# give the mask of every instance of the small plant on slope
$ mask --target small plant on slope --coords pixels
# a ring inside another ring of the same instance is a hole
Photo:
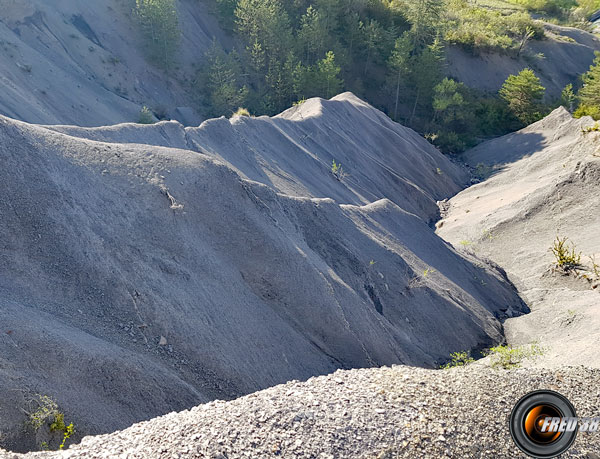
[[[331,171],[332,175],[339,181],[342,181],[346,176],[346,175],[342,167],[341,163],[336,163],[335,158],[332,162]]]
[[[461,352],[454,352],[450,354],[451,360],[439,368],[443,369],[447,369],[455,367],[465,366],[475,361],[471,356],[470,351],[463,351]]]
[[[241,116],[250,117],[250,113],[247,108],[239,107],[237,111],[232,115],[235,116]]]
[[[143,106],[140,112],[138,120],[138,124],[152,124],[154,123],[154,119],[152,111],[146,106]]]
[[[582,131],[583,133],[598,132],[600,131],[600,123],[597,122],[593,125],[582,128]]]
[[[75,432],[75,428],[73,422],[66,426],[64,419],[64,413],[60,412],[56,402],[51,397],[44,395],[38,395],[35,401],[38,405],[37,409],[31,412],[26,412],[29,418],[28,423],[37,431],[41,429],[45,424],[49,426],[50,433],[62,433],[62,440],[58,449],[63,449],[67,441]],[[39,446],[45,450],[49,449],[48,442],[44,441]]]
[[[581,253],[577,253],[575,245],[571,243],[570,250],[567,246],[568,237],[561,238],[557,236],[554,245],[551,249],[555,257],[557,266],[565,271],[569,271],[574,268],[580,265]]]
[[[536,356],[543,355],[543,349],[535,343],[528,346],[513,347],[504,345],[493,347],[489,349],[488,355],[492,356],[491,364],[493,368],[501,368],[506,369],[519,368],[524,360],[532,358]]]

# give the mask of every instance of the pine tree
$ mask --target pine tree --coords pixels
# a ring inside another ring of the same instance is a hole
[[[459,83],[452,79],[448,78],[444,78],[434,89],[433,103],[436,119],[440,119],[445,123],[449,123],[459,119],[462,115],[461,110],[465,103],[465,99],[462,93],[464,91],[464,87],[463,83]]]
[[[215,42],[206,55],[206,64],[203,71],[199,76],[198,82],[203,88],[202,92],[208,95],[208,101],[211,108],[211,114],[216,116],[229,115],[239,107],[244,106],[248,95],[248,88],[241,84],[240,78],[241,70],[239,59],[235,51],[227,55]]]
[[[567,84],[561,93],[561,105],[566,108],[569,112],[573,112],[576,99],[576,95],[573,91],[573,84]]]
[[[162,65],[166,69],[168,68],[179,44],[180,36],[180,31],[178,21],[178,15],[175,3],[175,0],[136,0],[136,5],[135,12],[142,31],[147,40],[149,53],[151,58]]]
[[[321,14],[311,5],[300,19],[300,28],[297,36],[299,44],[303,51],[304,61],[306,65],[313,65],[315,56],[322,55],[325,50],[326,43],[329,41]]]
[[[239,0],[237,7],[235,11],[237,31],[248,44],[260,43],[266,54],[267,60],[281,58],[285,56],[291,45],[291,30],[289,18],[280,1],[281,0]]]
[[[411,24],[411,34],[414,49],[419,49],[431,43],[438,33],[438,29],[440,24],[440,18],[443,6],[443,0],[411,0],[406,3],[406,9],[405,14],[408,20]]]
[[[397,120],[401,86],[404,81],[405,84],[410,71],[410,63],[411,57],[410,53],[412,48],[411,39],[409,35],[406,33],[395,41],[395,46],[388,60],[388,67],[392,73],[392,81],[394,82],[395,90],[395,98],[393,119]]]
[[[317,77],[321,85],[321,93],[324,97],[329,98],[337,94],[342,90],[343,82],[339,77],[341,69],[335,62],[335,54],[331,51],[327,51],[325,58],[319,61],[317,68]]]
[[[590,115],[597,119],[600,118],[600,52],[596,52],[596,56],[593,63],[590,67],[589,71],[582,75],[583,85],[578,94],[580,105],[577,111],[577,115]]]
[[[517,75],[510,75],[505,82],[499,92],[500,96],[506,101],[510,109],[519,120],[525,125],[530,124],[540,119],[543,111],[542,100],[546,89],[540,84],[540,80],[531,69],[526,68]]]
[[[371,20],[364,28],[364,39],[365,45],[367,52],[365,62],[364,77],[366,77],[372,60],[377,52],[382,41],[383,35],[382,29],[379,23],[375,20]]]
[[[441,67],[443,60],[443,49],[441,44],[436,38],[433,43],[425,48],[421,53],[413,56],[411,60],[412,73],[411,80],[411,85],[415,90],[414,102],[412,112],[409,123],[413,123],[418,109],[423,112],[422,115],[427,116],[431,113],[432,102],[435,86],[442,80],[442,71]]]

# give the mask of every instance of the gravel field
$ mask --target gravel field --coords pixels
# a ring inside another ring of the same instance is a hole
[[[429,370],[400,366],[344,371],[302,382],[293,381],[230,402],[214,401],[180,413],[172,413],[112,434],[85,438],[81,443],[62,452],[33,453],[26,456],[7,454],[0,457],[87,458],[176,458],[199,457],[222,458],[253,457],[312,457],[316,458],[369,457],[390,458],[394,457],[429,458],[451,457],[472,458],[510,458],[523,457],[510,439],[507,422],[513,406],[521,396],[535,389],[553,389],[568,397],[581,417],[600,415],[600,370],[581,367],[567,367],[551,371],[530,369],[498,370],[490,368],[480,361],[467,367],[444,370]],[[580,433],[573,447],[564,457],[597,458],[600,450],[600,434]]]

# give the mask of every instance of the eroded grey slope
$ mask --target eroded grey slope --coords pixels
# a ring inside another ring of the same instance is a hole
[[[459,254],[437,236],[428,225],[436,199],[449,196],[460,186],[465,174],[413,132],[392,123],[379,112],[348,94],[331,101],[309,100],[303,108],[275,118],[214,120],[179,137],[173,124],[145,128],[147,137],[157,143],[167,125],[174,136],[197,151],[129,142],[137,129],[126,126],[106,130],[52,130],[3,118],[0,121],[0,386],[8,396],[2,400],[0,417],[6,446],[13,448],[39,447],[29,433],[20,431],[26,416],[19,410],[36,393],[52,395],[84,434],[110,431],[171,410],[184,408],[215,397],[232,397],[292,379],[301,379],[338,369],[400,363],[433,367],[452,351],[485,346],[503,339],[499,319],[526,309],[503,273]],[[340,182],[329,173],[332,157],[348,166],[350,176]],[[112,142],[93,141],[84,136],[112,135]]]
[[[228,40],[201,2],[190,0],[177,1],[182,35],[180,48],[177,54],[177,78],[163,72],[148,63],[145,58],[143,40],[138,32],[132,12],[135,5],[134,0],[65,0],[49,2],[44,0],[0,0],[0,86],[2,93],[0,100],[0,114],[34,123],[50,124],[63,123],[92,126],[137,120],[141,106],[164,107],[170,116],[197,125],[198,119],[191,109],[178,111],[177,107],[195,105],[198,101],[190,103],[188,87],[181,83],[195,74],[194,66],[202,61],[204,53],[211,45],[213,37],[226,47]]]
[[[464,154],[465,160],[483,172],[488,166],[492,177],[465,190],[450,200],[445,218],[438,223],[438,233],[456,246],[489,258],[504,268],[532,309],[531,314],[507,321],[505,327],[509,341],[516,345],[538,340],[548,351],[530,364],[539,366],[576,365],[600,366],[595,344],[599,339],[600,321],[599,268],[594,266],[600,259],[600,133],[584,131],[595,123],[589,117],[575,119],[563,108],[559,108],[542,120],[518,132],[484,143]],[[552,268],[556,261],[551,251],[557,237],[567,237],[581,255],[581,266],[566,276]]]

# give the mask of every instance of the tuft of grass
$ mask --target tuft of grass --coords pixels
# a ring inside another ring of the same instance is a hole
[[[581,252],[577,253],[576,250],[575,244],[571,243],[570,249],[567,245],[568,239],[567,237],[561,238],[558,235],[551,250],[555,257],[557,266],[565,271],[569,271],[580,265],[581,256]]]
[[[306,98],[303,98],[295,102],[293,102],[293,106],[297,106],[302,105],[305,101],[306,103]]]
[[[233,117],[238,116],[242,116],[249,117],[251,116],[249,110],[245,108],[241,107],[239,107],[235,113],[234,112]]]
[[[596,132],[600,132],[600,123],[596,122],[594,125],[585,127],[580,130],[584,133]]]
[[[544,349],[534,342],[532,345],[526,346],[515,347],[504,345],[493,347],[488,350],[487,355],[492,356],[491,364],[492,368],[501,368],[506,369],[519,368],[524,360],[533,358],[544,354]]]
[[[462,351],[460,352],[454,352],[450,354],[450,361],[439,367],[442,369],[448,369],[456,367],[465,366],[475,361],[471,356],[470,351]]]
[[[426,268],[423,273],[423,277],[427,277],[431,274],[435,273],[437,271],[433,268]]]
[[[590,257],[592,264],[592,269],[596,277],[600,278],[600,266],[596,261],[595,256],[590,256]]]

